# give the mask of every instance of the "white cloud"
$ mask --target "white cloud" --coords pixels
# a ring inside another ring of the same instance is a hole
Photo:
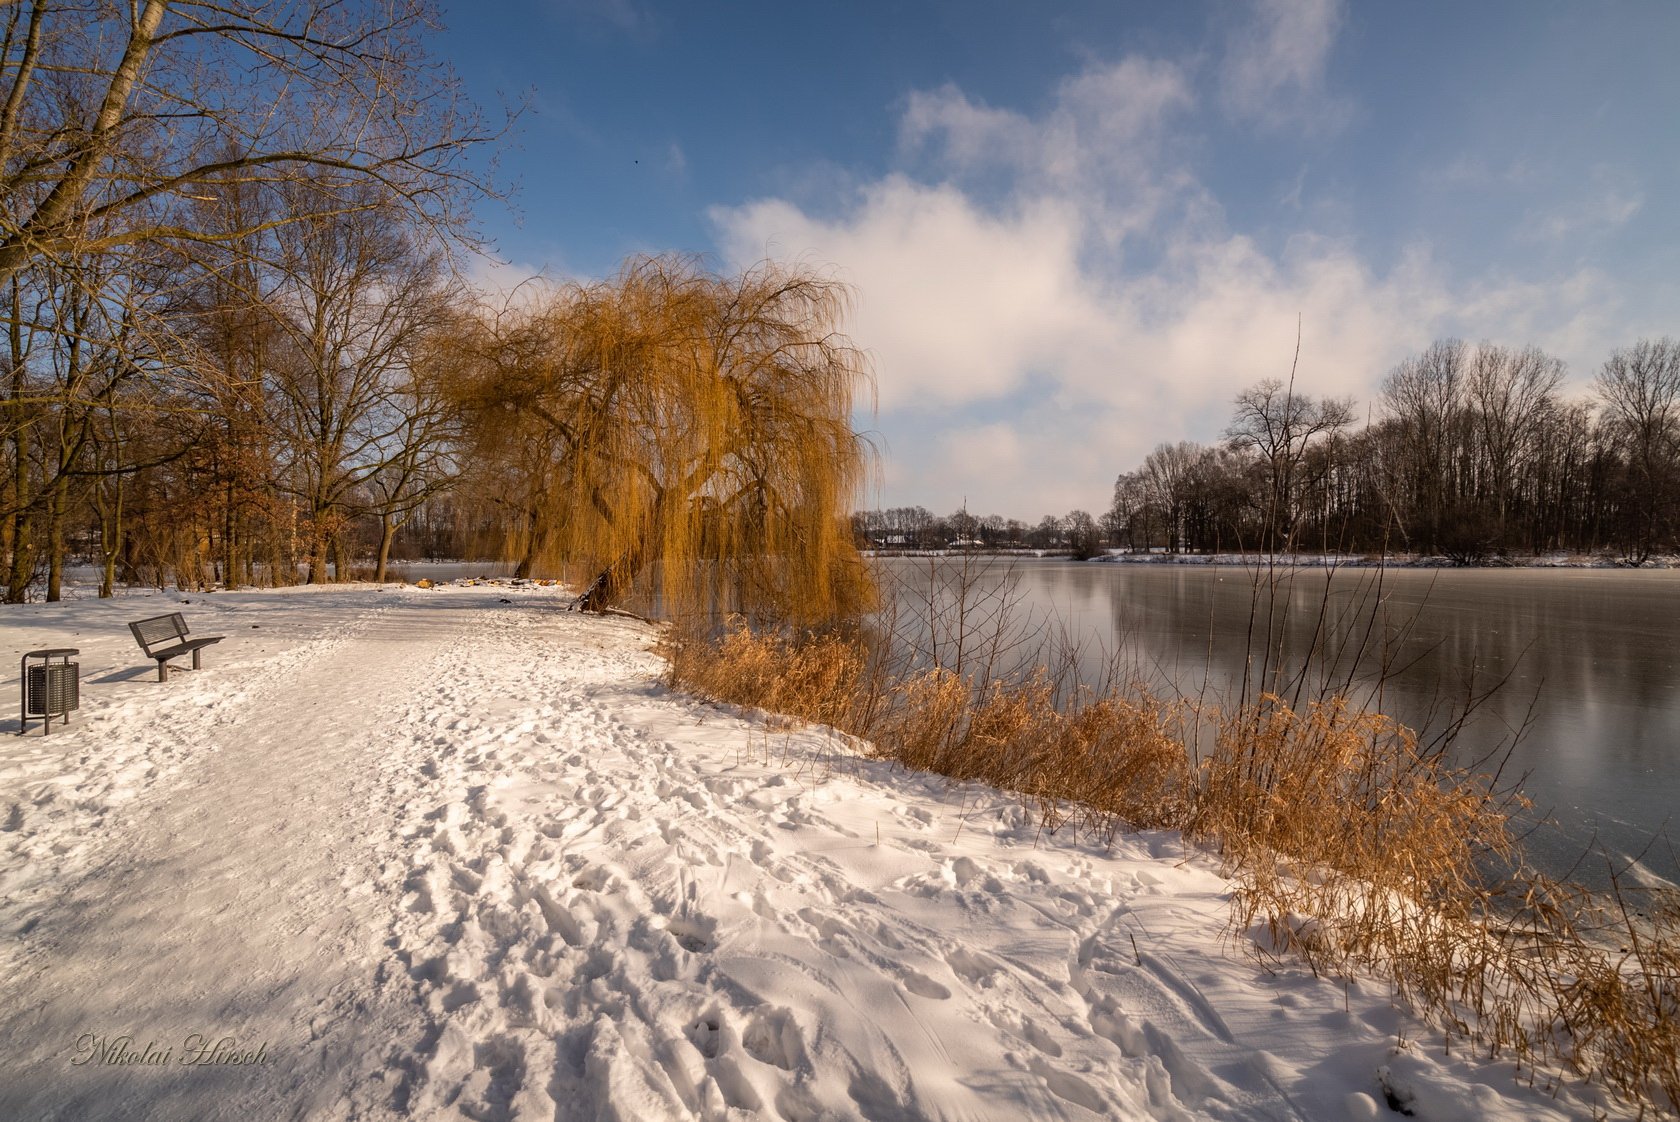
[[[858,293],[849,331],[873,357],[887,462],[882,503],[952,510],[966,498],[972,510],[1020,517],[1106,507],[1114,478],[1163,441],[1218,439],[1237,392],[1263,378],[1289,376],[1300,330],[1299,386],[1304,393],[1373,399],[1379,381],[1396,362],[1446,334],[1540,344],[1581,370],[1607,352],[1618,300],[1605,278],[1585,270],[1547,283],[1495,276],[1470,284],[1452,279],[1421,245],[1379,270],[1347,242],[1302,233],[1275,250],[1229,227],[1219,202],[1193,172],[1176,135],[1198,103],[1191,70],[1170,62],[1130,57],[1063,80],[1041,117],[980,104],[954,85],[910,96],[899,129],[906,169],[859,187],[831,211],[817,212],[774,197],[712,211],[720,249],[730,266],[747,265],[766,255],[832,266]],[[1321,94],[1325,63],[1341,13],[1332,3],[1286,3],[1262,2],[1256,42],[1210,79],[1272,111]]]
[[[1256,0],[1252,19],[1232,29],[1221,68],[1222,96],[1227,109],[1237,118],[1274,126],[1287,124],[1334,125],[1344,118],[1346,109],[1326,93],[1324,80],[1328,61],[1342,19],[1341,0]]]
[[[568,275],[566,271],[511,260],[498,253],[475,254],[466,260],[461,271],[464,278],[490,307],[513,306],[538,302],[544,294],[551,291],[559,279],[565,279]]]
[[[913,152],[942,142],[941,157],[957,167],[971,169],[993,162],[1023,166],[1036,158],[1039,146],[1030,120],[1022,114],[975,104],[956,86],[948,84],[934,91],[913,91],[899,127],[900,145]]]
[[[1052,109],[1041,119],[976,103],[954,85],[912,93],[900,126],[900,145],[907,155],[931,154],[942,172],[960,178],[1003,168],[1027,183],[1060,190],[1094,191],[1135,186],[1140,170],[1155,170],[1172,121],[1196,102],[1188,73],[1177,63],[1129,56],[1114,64],[1093,66],[1060,82]]]
[[[1600,164],[1592,169],[1576,198],[1548,209],[1531,211],[1525,216],[1524,231],[1529,240],[1544,242],[1563,242],[1585,233],[1606,233],[1630,222],[1644,205],[1644,194],[1634,176]]]
[[[920,185],[895,175],[868,189],[857,211],[832,223],[811,218],[786,201],[768,201],[715,213],[725,255],[735,264],[748,264],[764,254],[835,262],[858,295],[852,333],[875,354],[881,367],[880,404],[883,410],[957,403],[1004,395],[1016,388],[1024,372],[1061,361],[1067,345],[1102,315],[1089,303],[1077,264],[1080,216],[1058,200],[1044,199],[1005,219],[988,216],[955,187]]]
[[[1531,184],[1536,177],[1536,170],[1525,161],[1519,160],[1495,164],[1482,156],[1473,154],[1462,154],[1444,164],[1427,166],[1422,169],[1420,178],[1425,183],[1448,187],[1466,187],[1490,190],[1506,190]]]
[[[1421,250],[1379,275],[1342,242],[1300,237],[1277,259],[1241,235],[1180,236],[1159,266],[1142,274],[1115,271],[1082,255],[1085,213],[1069,198],[1037,197],[999,217],[956,189],[892,176],[865,191],[853,210],[825,221],[775,199],[714,213],[724,253],[733,265],[747,264],[765,254],[829,263],[858,291],[850,332],[871,353],[878,380],[879,428],[887,443],[886,501],[953,510],[966,496],[973,509],[1015,516],[1105,507],[1113,479],[1162,441],[1218,439],[1235,393],[1265,377],[1288,377],[1301,331],[1298,383],[1306,393],[1354,396],[1366,404],[1392,364],[1442,335],[1466,335],[1537,343],[1570,360],[1603,354],[1609,344],[1607,311],[1614,303],[1602,279],[1586,272],[1552,285],[1505,280],[1457,290]]]
[[[652,13],[636,0],[555,0],[555,8],[568,17],[597,21],[618,31],[638,37],[645,37],[651,33],[657,22]]]
[[[1266,376],[1288,376],[1299,318],[1304,324],[1300,381],[1309,392],[1368,395],[1371,381],[1405,353],[1424,345],[1454,304],[1425,259],[1416,255],[1386,276],[1376,276],[1343,245],[1303,241],[1277,261],[1240,236],[1180,240],[1158,269],[1142,275],[1116,274],[1082,259],[1085,214],[1068,199],[1040,197],[1003,216],[989,215],[960,191],[893,176],[867,190],[854,209],[836,219],[819,220],[780,200],[715,212],[725,256],[739,265],[764,253],[834,263],[859,294],[851,332],[875,359],[881,421],[894,467],[886,481],[900,501],[953,507],[966,493],[977,508],[1007,512],[1104,506],[1111,479],[1162,440],[1215,437],[1236,391]],[[1015,413],[1008,422],[977,425],[972,416],[997,409]]]
[[[1030,479],[1038,477],[1041,466],[1030,458],[1033,453],[1014,424],[993,423],[955,428],[942,432],[929,444],[918,448],[914,454],[897,458],[894,463],[906,468],[913,465],[918,475],[917,488],[936,494],[955,495],[955,501],[937,507],[938,513],[947,513],[970,503],[977,513],[991,513],[991,507],[980,508],[993,497],[967,491],[976,481],[972,468],[976,463],[986,463],[994,477],[1005,479]]]

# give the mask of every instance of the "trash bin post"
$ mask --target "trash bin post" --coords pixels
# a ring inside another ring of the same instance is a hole
[[[79,648],[51,648],[27,652],[20,662],[22,705],[19,735],[25,735],[30,716],[40,716],[43,720],[43,736],[50,732],[51,720],[56,714],[67,724],[69,712],[79,708],[79,664],[70,661],[70,657],[79,654]],[[40,659],[39,665],[30,665],[32,659]]]

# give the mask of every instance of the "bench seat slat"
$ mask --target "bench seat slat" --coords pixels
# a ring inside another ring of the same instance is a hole
[[[199,652],[202,648],[222,641],[223,636],[189,637],[189,629],[181,612],[132,622],[128,625],[137,643],[148,656],[153,658],[158,662],[159,681],[168,681],[168,659],[189,653],[193,654],[193,668],[198,670],[200,663]]]
[[[223,637],[207,637],[194,639],[163,649],[148,652],[149,656],[157,659],[164,660],[192,652],[207,646],[220,642]]]

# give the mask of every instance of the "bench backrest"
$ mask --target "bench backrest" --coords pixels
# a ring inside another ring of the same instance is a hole
[[[166,615],[129,623],[130,628],[138,644],[145,650],[166,642],[184,639],[188,633],[188,628],[181,613],[172,613]]]

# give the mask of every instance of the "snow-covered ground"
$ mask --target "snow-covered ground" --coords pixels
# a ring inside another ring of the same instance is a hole
[[[1477,1063],[1400,1016],[1381,987],[1259,967],[1227,924],[1226,887],[1212,862],[1164,832],[1124,836],[1109,850],[1042,833],[1009,796],[855,757],[817,731],[786,731],[666,691],[649,626],[567,613],[558,590],[496,585],[135,596],[0,609],[0,655],[56,645],[81,648],[82,708],[68,728],[0,740],[0,1119],[873,1119],[1377,1119],[1556,1119],[1594,1116],[1577,1089],[1529,1088],[1506,1063]],[[159,684],[124,622],[178,609],[197,633],[226,635],[199,670]]]

